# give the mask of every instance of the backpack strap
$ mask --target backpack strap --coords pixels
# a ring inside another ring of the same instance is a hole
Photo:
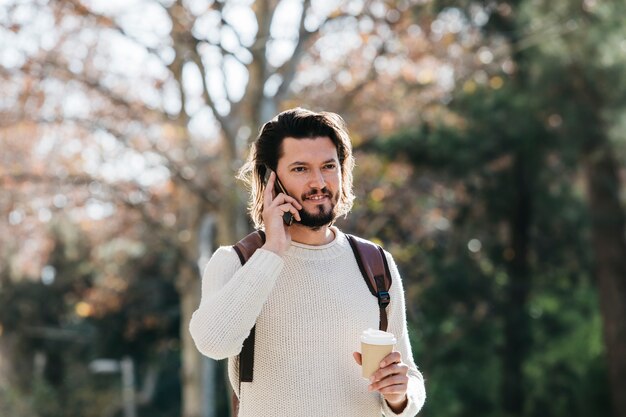
[[[253,376],[254,358],[255,324],[252,328],[249,335],[244,342],[239,357],[239,382],[252,382]],[[264,231],[258,230],[249,234],[234,245],[233,248],[238,255],[242,265],[244,265],[257,249],[263,245],[266,237]]]
[[[388,324],[386,308],[390,302],[389,290],[391,286],[392,282],[391,276],[386,258],[383,250],[380,246],[369,241],[352,235],[346,234],[364,279],[370,291],[378,300],[380,315],[379,330],[387,331]]]
[[[249,258],[253,255],[256,250],[262,246],[265,242],[265,234],[262,230],[258,230],[249,234],[234,245],[233,244],[233,248],[238,255],[242,265],[246,263]]]
[[[383,249],[379,246],[369,241],[352,235],[346,234],[356,259],[362,275],[370,291],[378,300],[380,315],[379,329],[386,331],[388,324],[386,308],[390,302],[389,290],[392,283],[391,275]],[[255,325],[244,342],[239,357],[239,382],[253,382]],[[233,248],[238,255],[242,265],[265,243],[265,233],[259,230],[251,233],[235,244]],[[233,393],[233,410],[238,409],[238,396]]]

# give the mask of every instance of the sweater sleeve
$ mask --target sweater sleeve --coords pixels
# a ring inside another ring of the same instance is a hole
[[[390,289],[391,302],[388,310],[389,320],[388,330],[397,337],[397,342],[396,349],[401,353],[403,362],[409,366],[408,375],[409,379],[407,391],[408,403],[405,409],[399,414],[394,413],[381,395],[382,409],[383,414],[387,417],[399,416],[400,417],[411,417],[416,415],[420,410],[424,404],[426,396],[423,376],[418,369],[414,361],[407,328],[405,302],[403,285],[395,262],[390,254],[385,252],[389,266],[392,278],[392,285]]]
[[[282,258],[273,252],[259,248],[242,267],[236,252],[232,247],[220,247],[211,258],[204,270],[202,280],[202,293],[199,308],[193,313],[189,326],[190,333],[199,351],[203,354],[214,359],[222,359],[237,355],[255,323],[282,269],[284,262]]]

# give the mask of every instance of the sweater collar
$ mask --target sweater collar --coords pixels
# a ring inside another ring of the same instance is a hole
[[[351,250],[346,237],[336,226],[330,226],[335,236],[331,242],[323,245],[310,245],[292,241],[289,249],[286,254],[287,256],[295,258],[315,260],[335,258],[345,253],[346,250]]]

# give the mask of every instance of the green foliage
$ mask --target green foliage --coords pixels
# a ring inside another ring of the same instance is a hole
[[[560,124],[564,115],[575,117],[568,124],[594,123],[580,111],[593,102],[581,104],[555,96],[571,82],[555,72],[556,63],[529,53],[527,66],[540,73],[507,81],[501,89],[482,88],[457,94],[449,107],[457,116],[457,124],[429,122],[368,145],[367,151],[412,164],[413,175],[385,194],[390,198],[378,203],[386,208],[388,225],[372,233],[393,248],[403,248],[396,257],[407,283],[408,307],[413,326],[415,356],[427,379],[428,402],[423,415],[451,416],[503,416],[501,395],[505,341],[505,319],[512,309],[509,288],[522,282],[529,290],[520,315],[528,329],[518,328],[519,337],[525,340],[520,387],[524,394],[523,416],[608,415],[609,403],[597,292],[591,280],[592,266],[589,254],[589,222],[577,171],[585,135],[564,136]],[[452,194],[452,198],[433,199],[452,225],[448,228],[415,231],[400,230],[402,217],[410,210],[424,216],[433,209],[424,193]],[[528,247],[523,270],[515,270],[513,245],[517,215],[522,211],[527,217]],[[385,162],[364,176],[385,182]],[[378,221],[376,214],[361,230],[365,236]],[[402,199],[402,209],[396,213],[393,198]],[[358,229],[359,221],[350,224]]]
[[[146,237],[145,244],[121,240],[109,242],[95,250],[78,228],[65,224],[62,230],[51,228],[55,247],[48,261],[56,272],[53,282],[45,284],[37,277],[19,281],[8,279],[4,281],[0,295],[0,323],[2,327],[4,347],[11,355],[11,372],[7,377],[10,389],[3,386],[0,394],[7,411],[1,415],[56,417],[78,415],[85,417],[99,417],[106,413],[112,416],[121,405],[120,374],[94,374],[87,367],[96,358],[120,359],[128,355],[135,361],[137,389],[141,388],[147,368],[156,366],[159,373],[157,409],[149,409],[146,415],[163,416],[178,412],[180,405],[179,375],[180,355],[178,344],[180,315],[177,294],[172,282],[173,256],[161,247],[149,246],[150,239]],[[112,282],[120,287],[116,290],[109,288],[107,272],[116,278]],[[34,356],[44,359],[39,365],[33,363]],[[101,263],[110,267],[100,269]]]

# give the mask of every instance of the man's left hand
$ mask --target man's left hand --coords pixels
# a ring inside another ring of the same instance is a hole
[[[409,367],[402,362],[401,352],[394,351],[385,357],[381,362],[380,368],[371,376],[369,390],[372,391],[379,391],[383,396],[392,410],[396,413],[402,412],[406,406],[408,401],[407,395],[408,381],[408,373]],[[360,352],[354,352],[354,358],[360,366],[362,363]]]

